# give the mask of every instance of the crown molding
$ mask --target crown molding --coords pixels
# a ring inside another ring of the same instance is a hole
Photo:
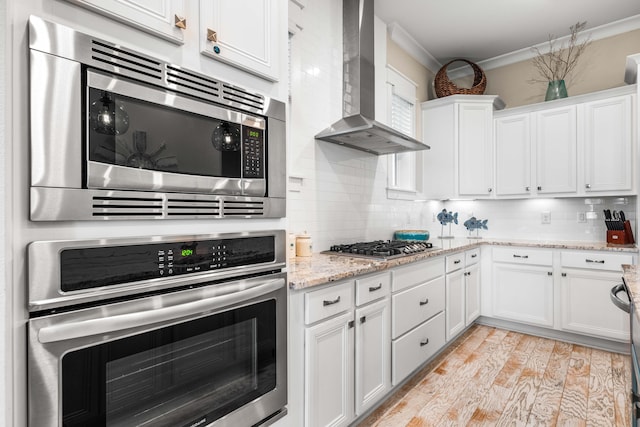
[[[396,22],[387,25],[387,30],[390,37],[394,42],[412,57],[428,69],[433,71],[434,73],[442,67],[442,64],[438,61],[425,49],[401,26]]]
[[[387,27],[392,40],[419,62],[433,72],[436,72],[443,66],[396,22]],[[640,14],[594,28],[579,34],[578,43],[588,37],[593,41],[640,29]],[[483,70],[490,70],[533,58],[535,54],[532,49],[537,48],[543,53],[548,51],[548,41],[539,44],[494,57],[477,63]],[[465,66],[447,71],[448,76],[453,79],[473,74],[471,68]],[[561,43],[568,40],[569,36],[556,39]]]

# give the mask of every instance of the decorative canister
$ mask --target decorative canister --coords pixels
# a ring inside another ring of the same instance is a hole
[[[301,257],[308,257],[312,256],[312,243],[311,236],[307,234],[302,234],[297,236],[296,241],[296,256]]]

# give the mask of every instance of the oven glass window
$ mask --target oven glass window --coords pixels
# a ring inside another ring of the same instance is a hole
[[[212,422],[275,388],[276,384],[276,372],[275,299],[260,303],[88,348],[66,354],[62,360],[63,426],[186,426],[202,421],[201,426]]]
[[[242,173],[241,128],[239,124],[207,117],[93,88],[89,88],[87,131],[89,160],[115,165],[168,172],[215,177],[240,178]]]

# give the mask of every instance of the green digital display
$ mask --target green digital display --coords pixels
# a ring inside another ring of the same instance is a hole
[[[193,255],[194,251],[193,249],[182,249],[181,251],[181,255],[184,257],[190,256]]]
[[[249,137],[259,138],[260,136],[260,132],[256,130],[249,130]]]

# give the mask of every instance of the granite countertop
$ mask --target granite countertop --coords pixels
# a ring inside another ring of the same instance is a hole
[[[297,257],[289,260],[288,267],[289,288],[296,290],[303,289],[323,284],[378,271],[463,250],[467,250],[483,245],[511,246],[576,250],[592,250],[636,253],[639,249],[634,245],[613,245],[602,242],[548,241],[481,239],[454,238],[456,239],[444,239],[433,242],[438,249],[404,257],[388,260],[379,260],[315,253],[310,257]],[[640,284],[638,290],[640,299]]]

